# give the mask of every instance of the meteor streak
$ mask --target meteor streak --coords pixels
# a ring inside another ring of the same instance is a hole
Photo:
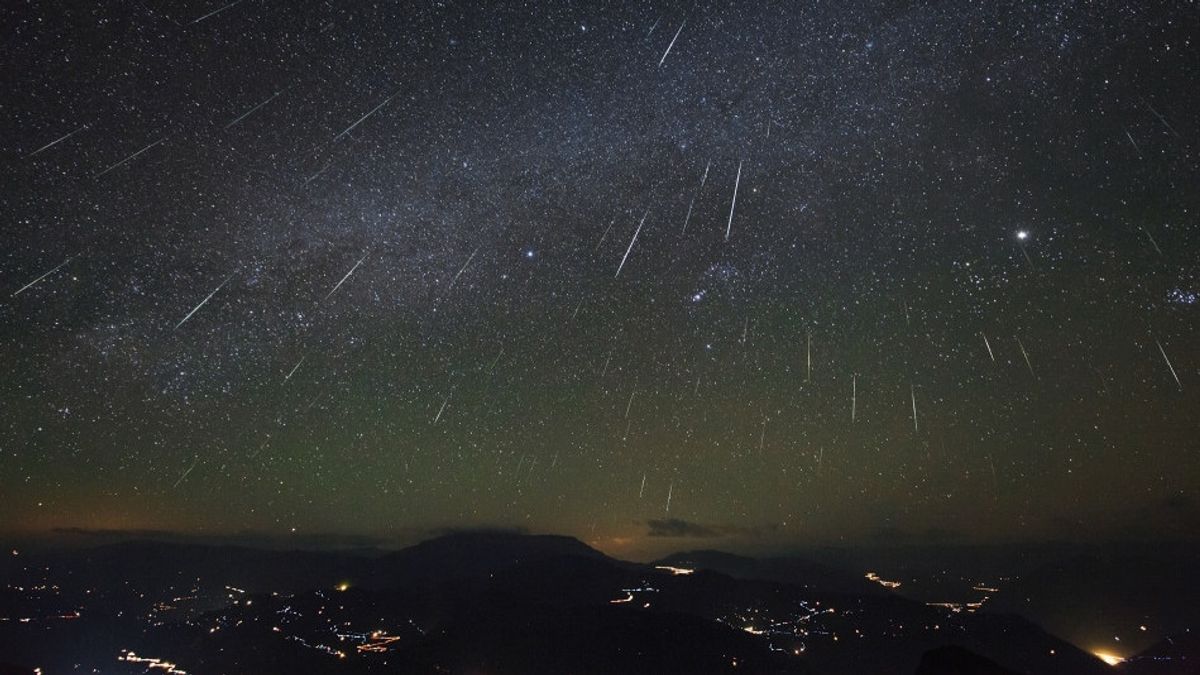
[[[477,246],[462,267],[454,277],[447,289],[447,293],[452,289],[459,278],[467,268],[477,253],[480,247]]]
[[[364,256],[357,261],[354,265],[336,285],[331,290],[325,297],[323,300],[326,300],[335,293],[363,262],[369,254],[369,250]]]
[[[25,285],[12,294],[12,297],[15,297],[60,269],[72,261],[76,256],[71,256],[55,267]]]
[[[389,103],[397,95],[394,93],[374,108],[372,109],[332,139],[336,141],[348,134],[364,121]]]
[[[856,419],[856,375],[852,375],[852,399],[851,420],[853,423]]]
[[[193,25],[201,22],[207,19],[235,6],[243,0],[235,0],[235,1],[208,13],[192,21],[189,25]]]
[[[986,334],[981,331],[981,336],[982,336],[989,355],[994,364],[995,361],[995,357],[991,346]]]
[[[186,322],[202,307],[225,285],[237,274],[237,269],[227,277],[211,292],[185,316],[174,326],[173,330],[176,330]]]
[[[165,141],[167,137],[164,137],[148,145],[107,168],[98,174],[97,174],[96,178],[102,177],[113,170],[123,165]]]
[[[70,138],[79,132],[89,127],[85,124],[78,127],[74,130],[43,146],[26,156],[26,159],[31,158],[52,147]]]
[[[1161,343],[1157,340],[1155,340],[1157,346],[1168,368],[1180,391],[1182,391],[1182,385],[1180,379],[1177,374]]]
[[[285,383],[291,379],[291,378],[300,367],[306,358],[304,355],[295,365],[284,378]]]
[[[737,173],[735,180],[735,188],[733,194],[725,238],[726,242],[730,239],[732,222],[736,205],[738,191],[740,184],[740,176],[742,169],[742,161],[739,161]]]
[[[178,487],[178,485],[182,483],[197,465],[200,458],[197,456],[189,467],[179,478],[172,486],[172,490]]]
[[[1027,367],[1031,375],[1036,379],[1037,377],[1032,367],[1030,359],[1026,350],[1022,342],[1018,336],[1014,336],[1019,346],[1020,350],[1027,365]]]
[[[642,218],[634,234],[613,278],[618,277],[633,247],[636,242],[648,213],[648,208]]]
[[[661,67],[665,61],[683,28],[686,23],[686,20],[684,20],[675,34],[659,62],[659,67]]]
[[[912,416],[915,432],[919,432],[916,401],[915,400],[915,388],[910,383],[910,395],[912,407]]]
[[[433,424],[436,425],[440,419],[450,400],[450,396],[448,395],[441,405],[441,406],[433,421]]]
[[[276,93],[252,108],[226,125],[222,130],[227,130],[233,126],[234,126],[266,105],[279,96],[281,92],[276,92]]]

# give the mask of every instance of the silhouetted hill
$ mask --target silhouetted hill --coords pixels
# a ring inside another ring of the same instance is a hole
[[[373,586],[390,587],[487,576],[515,564],[565,556],[609,560],[605,555],[571,537],[552,535],[534,535],[488,532],[470,532],[445,535],[384,556],[375,561],[374,574],[369,581]]]
[[[570,537],[465,532],[444,536],[392,553],[262,551],[241,547],[142,542],[7,558],[1,565],[0,658],[62,670],[81,663],[104,672],[139,673],[146,667],[139,661],[116,661],[122,650],[133,650],[139,658],[167,658],[189,672],[293,673],[446,672],[728,672],[753,672],[910,675],[920,667],[953,667],[955,652],[929,652],[947,646],[957,646],[1010,671],[1030,675],[1100,675],[1113,672],[1100,661],[1017,616],[933,606],[883,590],[861,578],[793,557],[760,560],[710,551],[679,554],[660,561],[676,570],[614,560]]]
[[[922,657],[915,675],[1019,675],[1014,671],[1004,668],[992,661],[968,650],[957,646],[945,646],[926,652]]]
[[[377,551],[302,551],[262,550],[238,546],[218,546],[142,540],[103,545],[98,547],[14,557],[0,557],[0,574],[11,574],[25,565],[46,563],[60,569],[77,584],[102,589],[115,583],[138,590],[188,587],[209,582],[255,592],[284,592],[333,587],[344,582],[378,588],[418,585],[487,575],[519,562],[562,556],[608,559],[603,554],[570,537],[483,532],[448,534],[396,552],[381,554]]]
[[[771,652],[763,642],[742,631],[693,616],[638,611],[634,609],[591,606],[552,608],[507,602],[493,598],[459,621],[447,626],[436,637],[406,654],[414,672],[495,673],[499,674],[620,673],[810,673],[804,662]]]
[[[149,541],[131,541],[90,548],[5,558],[0,574],[11,573],[20,566],[43,564],[56,568],[74,583],[97,589],[110,589],[115,584],[142,591],[169,588],[189,588],[199,584],[215,583],[253,590],[293,591],[317,587],[332,586],[345,577],[363,575],[372,568],[372,559],[359,555],[326,551],[286,551],[262,550],[236,546],[217,546]]]
[[[989,602],[988,610],[1016,613],[1027,617],[1059,635],[1082,644],[1099,635],[1120,635],[1123,644],[1136,649],[1148,648],[1153,638],[1130,628],[1150,623],[1158,634],[1181,634],[1200,625],[1200,610],[1196,607],[1200,594],[1200,547],[1158,544],[1152,547],[1128,546],[1102,546],[1088,547],[1069,556],[1043,564],[1016,579]]]
[[[1190,631],[1163,640],[1138,654],[1127,659],[1119,665],[1119,672],[1123,675],[1200,675],[1200,632]]]
[[[796,557],[751,558],[714,550],[699,550],[670,555],[652,564],[695,568],[716,571],[738,578],[776,581],[829,592],[840,592],[871,595],[885,593],[885,589],[868,581],[860,575]]]

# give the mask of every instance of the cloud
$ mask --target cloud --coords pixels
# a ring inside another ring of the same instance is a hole
[[[645,522],[648,529],[647,536],[651,537],[674,538],[714,538],[738,535],[754,536],[760,534],[760,530],[756,528],[725,525],[702,524],[681,519],[673,518],[669,519],[652,519]]]
[[[653,519],[646,522],[648,529],[647,535],[653,537],[683,537],[708,538],[720,536],[719,532],[711,527],[679,519]]]

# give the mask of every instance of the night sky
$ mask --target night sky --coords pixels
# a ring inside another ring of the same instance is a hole
[[[394,537],[446,528],[498,526],[570,534],[615,554],[704,542],[725,546],[1194,537],[1200,530],[1200,17],[1193,2],[697,3],[233,2],[19,3],[5,9],[0,191],[0,532],[68,528]]]

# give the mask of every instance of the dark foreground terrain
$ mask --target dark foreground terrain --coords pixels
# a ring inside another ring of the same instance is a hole
[[[758,560],[713,552],[683,553],[647,566],[615,560],[571,538],[494,533],[449,535],[396,552],[282,552],[237,547],[141,542],[40,553],[13,551],[0,566],[0,672],[193,673],[719,673],[890,673],[1167,674],[1200,672],[1200,646],[1193,633],[1179,628],[1189,620],[1186,611],[1171,614],[1174,635],[1115,668],[1012,612],[1012,608],[1044,602],[1027,597],[1005,597],[1004,590],[977,584],[961,602],[928,602],[905,596],[909,586],[795,558]]]

